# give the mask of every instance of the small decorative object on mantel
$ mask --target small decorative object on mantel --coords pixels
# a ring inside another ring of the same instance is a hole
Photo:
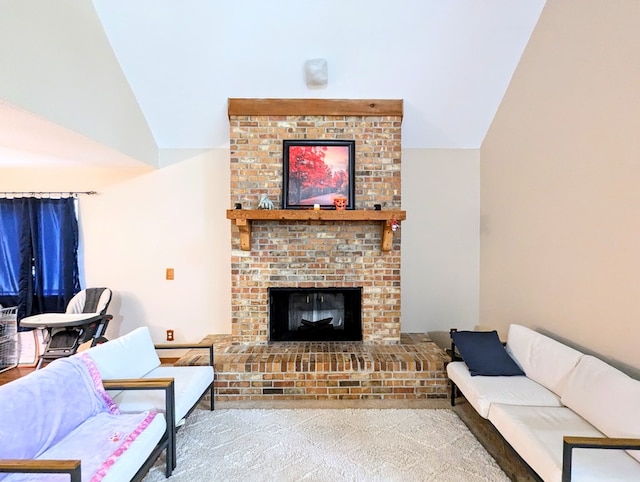
[[[234,209],[238,210],[241,209],[242,209],[242,204],[238,202],[234,204]]]
[[[336,195],[333,200],[334,205],[337,211],[338,210],[345,210],[347,205],[347,201],[348,201],[347,197],[342,195]]]
[[[374,210],[379,211],[381,210],[381,204],[374,204]]]
[[[399,229],[400,225],[400,223],[394,218],[393,218],[390,223],[390,226],[393,232],[395,232]]]
[[[263,194],[258,205],[258,209],[264,209],[271,210],[275,209],[274,203],[272,202],[266,194]]]

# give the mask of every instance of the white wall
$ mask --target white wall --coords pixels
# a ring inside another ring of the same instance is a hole
[[[407,220],[402,223],[402,332],[412,332],[448,332],[449,328],[472,329],[478,323],[479,293],[479,150],[429,149],[404,149],[402,153],[402,204],[407,213]]]
[[[639,377],[640,373],[640,289],[640,139],[638,135],[640,68],[640,2],[587,0],[576,2],[549,0],[481,149],[481,180],[483,228],[481,234],[481,321],[506,333],[510,323],[521,323],[605,358]]]
[[[164,339],[166,329],[175,329],[177,340],[194,340],[213,333],[230,333],[230,242],[231,224],[225,215],[229,200],[229,157],[228,148],[208,152],[112,186],[99,196],[82,199],[81,214],[87,285],[111,285],[117,293],[114,305],[118,310],[112,329],[123,333],[141,325],[149,325],[156,340]],[[402,152],[402,196],[408,219],[402,223],[402,332],[423,332],[448,331],[450,327],[472,328],[478,323],[479,237],[479,150],[407,149]],[[175,267],[175,281],[165,281],[164,276],[166,267]]]
[[[101,195],[81,200],[81,214],[87,285],[111,285],[117,293],[114,305],[118,311],[112,329],[123,333],[141,325],[149,325],[156,340],[163,340],[167,328],[175,329],[178,340],[194,340],[213,333],[230,333],[230,242],[231,224],[225,215],[229,200],[229,150],[223,149],[209,152],[113,186]],[[403,209],[407,210],[407,219],[402,225],[402,332],[448,332],[450,327],[472,328],[478,324],[479,271],[479,150],[407,149],[402,152]],[[166,267],[175,267],[176,281],[165,281],[164,276]]]
[[[230,332],[230,223],[224,215],[228,205],[229,168],[228,150],[213,150],[182,162],[134,178],[111,187],[98,196],[82,198],[80,212],[87,286],[108,286],[114,290],[115,296],[110,311],[115,315],[107,336],[126,333],[139,326],[150,326],[155,341],[164,341],[166,329],[174,329],[177,342],[196,341],[208,334]],[[165,268],[175,269],[175,281],[165,280]]]

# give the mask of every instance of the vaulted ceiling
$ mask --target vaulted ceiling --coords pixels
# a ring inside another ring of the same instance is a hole
[[[319,2],[284,0],[29,0],[2,0],[0,12],[0,166],[33,164],[100,165],[132,165],[140,162],[160,167],[162,150],[200,150],[228,146],[227,98],[232,97],[265,98],[392,98],[404,100],[403,146],[410,148],[479,148],[544,6],[544,0],[395,0],[326,0]],[[328,65],[328,86],[314,89],[306,86],[302,67],[308,59],[325,58]]]

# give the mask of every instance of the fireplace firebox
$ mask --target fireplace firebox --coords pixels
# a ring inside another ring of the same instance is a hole
[[[362,288],[269,288],[269,295],[269,341],[362,341],[361,302]]]

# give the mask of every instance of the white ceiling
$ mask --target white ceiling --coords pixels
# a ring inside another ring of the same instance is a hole
[[[403,146],[407,148],[479,148],[544,6],[544,0],[328,0],[316,2],[293,0],[91,0],[110,44],[159,149],[202,149],[228,146],[227,98],[404,98]],[[304,83],[303,67],[305,60],[324,57],[328,63],[328,87],[310,90]],[[15,146],[8,146],[0,134],[0,144],[18,151]]]

